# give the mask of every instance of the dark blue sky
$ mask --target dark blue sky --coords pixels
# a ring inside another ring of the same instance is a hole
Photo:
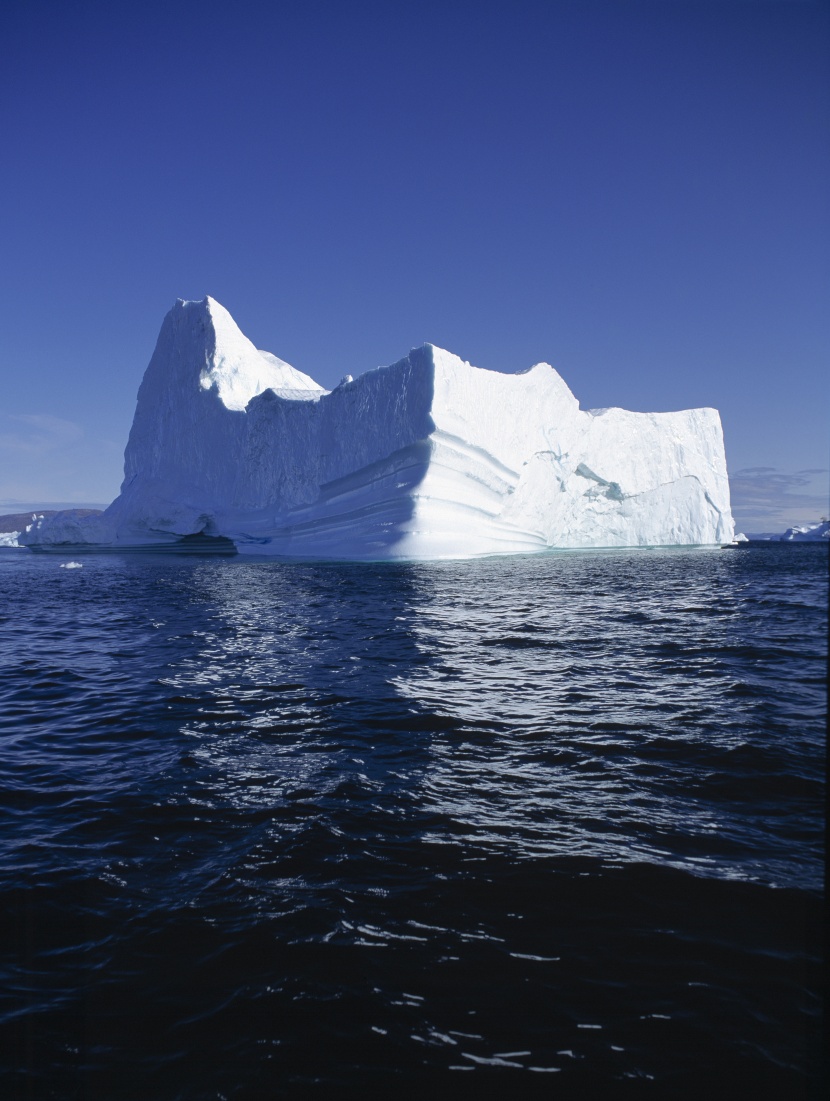
[[[558,368],[584,407],[613,405],[658,410],[713,404],[722,412],[730,470],[753,509],[750,530],[826,513],[826,474],[801,474],[828,467],[828,316],[830,25],[828,5],[796,0],[630,0],[530,3],[453,2],[121,3],[6,0],[1,9],[0,127],[2,131],[0,502],[107,501],[116,493],[136,392],[162,320],[175,298],[217,297],[252,340],[327,384],[401,357],[412,346],[431,340],[482,367],[519,371],[544,358]]]

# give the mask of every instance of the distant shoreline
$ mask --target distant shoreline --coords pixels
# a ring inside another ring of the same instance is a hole
[[[32,521],[33,514],[40,516],[49,517],[64,509],[46,509],[32,508],[13,513],[0,514],[0,534],[23,531]],[[82,515],[96,515],[103,512],[103,508],[93,507],[81,507],[76,510]],[[76,507],[68,504],[65,509],[74,509]]]

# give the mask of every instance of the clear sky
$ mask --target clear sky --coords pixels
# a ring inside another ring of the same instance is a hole
[[[433,341],[481,367],[515,371],[542,359],[554,363],[583,406],[665,410],[705,405],[721,409],[738,527],[770,531],[827,514],[830,311],[830,7],[807,0],[510,0],[394,0],[200,1],[5,0],[0,7],[0,372],[0,511],[38,504],[109,502],[117,493],[136,393],[164,315],[177,298],[216,297],[254,342],[330,386]]]

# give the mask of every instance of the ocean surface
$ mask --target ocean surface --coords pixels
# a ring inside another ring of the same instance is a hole
[[[828,554],[826,546],[770,545],[741,550],[600,551],[427,564],[303,564],[220,558],[94,555],[74,559],[9,550],[0,554],[0,1097],[27,1099],[477,1098],[812,1098],[820,1093],[821,953]]]

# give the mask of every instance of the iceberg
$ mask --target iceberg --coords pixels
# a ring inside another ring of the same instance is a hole
[[[542,362],[517,375],[480,369],[433,345],[424,345],[397,362],[342,381],[332,392],[272,354],[258,350],[219,303],[209,297],[197,302],[179,300],[165,319],[141,388],[126,451],[121,495],[100,515],[82,516],[71,510],[36,521],[18,538],[34,550],[213,550],[289,557],[355,559],[433,559],[578,548],[671,545],[723,545],[734,537],[720,414],[708,408],[662,413],[636,413],[617,408],[583,411],[556,369]]]
[[[830,521],[824,519],[810,524],[788,528],[782,533],[750,533],[736,538],[748,542],[822,542],[830,544]]]
[[[791,527],[779,536],[779,542],[821,542],[830,540],[830,522],[826,520],[802,526]]]

